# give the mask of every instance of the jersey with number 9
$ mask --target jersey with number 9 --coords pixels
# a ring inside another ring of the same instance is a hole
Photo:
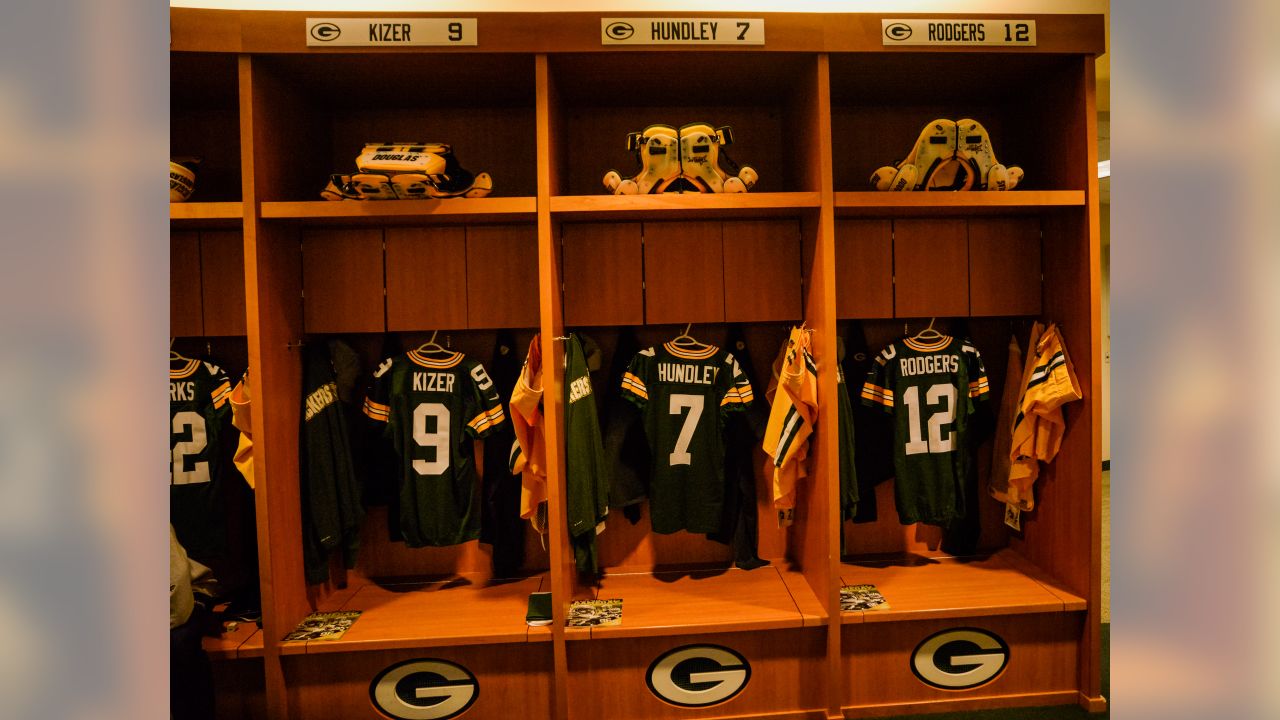
[[[700,533],[718,532],[721,528],[724,493],[724,448],[722,430],[727,413],[747,409],[753,398],[749,381],[731,354],[713,345],[695,351],[668,343],[643,350],[633,359],[622,380],[623,396],[640,408],[652,458],[649,497],[653,531],[663,534],[684,530]]]
[[[373,387],[363,406],[364,413],[373,421],[387,425],[385,430],[402,461],[399,488],[401,531],[408,547],[453,545],[479,538],[481,509],[472,440],[487,436],[506,420],[498,392],[481,364],[457,352],[440,357],[412,352],[383,361],[375,373]]]
[[[936,340],[922,341],[906,338],[888,345],[874,360],[861,393],[862,404],[880,408],[894,417],[894,456],[896,505],[900,521],[905,525],[917,522],[945,526],[966,514],[964,493],[970,462],[966,435],[969,417],[976,410],[976,404],[989,398],[988,378],[976,348],[967,340],[944,336]]]

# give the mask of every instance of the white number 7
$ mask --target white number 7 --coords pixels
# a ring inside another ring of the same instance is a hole
[[[704,397],[699,395],[672,394],[670,398],[669,414],[676,415],[681,414],[682,409],[688,408],[689,412],[683,423],[673,452],[669,456],[669,465],[690,465],[692,460],[691,456],[688,450],[700,417],[704,408]]]

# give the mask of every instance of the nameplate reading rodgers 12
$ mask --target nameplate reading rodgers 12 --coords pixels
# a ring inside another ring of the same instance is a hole
[[[337,46],[391,47],[430,46],[477,46],[477,20],[473,18],[349,18],[306,18],[306,44],[310,47]]]
[[[759,18],[721,18],[607,17],[601,19],[602,45],[765,45],[764,20]]]
[[[994,46],[1033,47],[1037,44],[1035,20],[973,19],[882,19],[882,45],[887,46],[909,45],[916,46]]]

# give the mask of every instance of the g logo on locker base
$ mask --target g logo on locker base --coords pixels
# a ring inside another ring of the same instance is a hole
[[[744,656],[729,648],[712,645],[689,645],[673,649],[659,656],[650,666],[646,674],[646,681],[651,692],[661,700],[680,707],[701,708],[725,702],[733,698],[745,688],[750,678],[751,668]]]
[[[1000,637],[988,631],[976,628],[956,628],[935,633],[921,642],[912,654],[911,668],[916,677],[926,684],[944,690],[966,690],[978,687],[996,679],[1006,667],[1010,656],[1010,648]]]
[[[448,661],[437,659],[414,659],[395,664],[380,672],[371,682],[370,695],[373,706],[379,713],[393,720],[445,720],[459,716],[468,710],[479,696],[479,682],[466,668]]]

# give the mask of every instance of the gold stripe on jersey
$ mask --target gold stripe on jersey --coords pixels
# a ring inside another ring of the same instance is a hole
[[[929,352],[938,350],[947,346],[952,340],[951,336],[944,335],[936,341],[930,342],[924,342],[905,337],[903,341],[909,348],[921,352]]]
[[[434,369],[446,369],[454,367],[460,363],[464,356],[461,352],[456,352],[444,358],[434,359],[414,350],[407,353],[411,361],[423,367]]]
[[[629,372],[625,372],[621,384],[624,389],[628,390],[642,398],[648,400],[647,390],[643,382],[635,375]]]
[[[969,383],[969,396],[972,398],[976,398],[989,392],[989,384],[987,378],[984,376],[977,380]]]
[[[366,397],[363,408],[365,415],[376,421],[388,422],[390,414],[390,407],[376,402],[369,398]]]
[[[664,343],[664,348],[672,355],[684,359],[689,359],[694,360],[707,359],[713,356],[719,351],[719,347],[708,345],[704,350],[688,350],[675,345],[672,342]]]
[[[170,372],[170,378],[175,379],[188,377],[194,373],[199,367],[200,361],[192,358],[185,366],[180,369],[176,370],[171,367]]]
[[[490,427],[495,427],[503,422],[505,418],[502,408],[499,406],[487,411],[483,411],[466,424],[478,433],[482,432]]]
[[[894,397],[892,391],[880,387],[869,382],[865,383],[861,392],[862,399],[868,400],[879,403],[887,407],[892,408],[894,403]]]
[[[727,391],[720,404],[722,407],[731,404],[750,404],[753,399],[753,393],[749,387],[744,388],[736,386]]]
[[[226,380],[211,392],[211,397],[215,408],[220,408],[226,403],[231,391],[230,380]]]

